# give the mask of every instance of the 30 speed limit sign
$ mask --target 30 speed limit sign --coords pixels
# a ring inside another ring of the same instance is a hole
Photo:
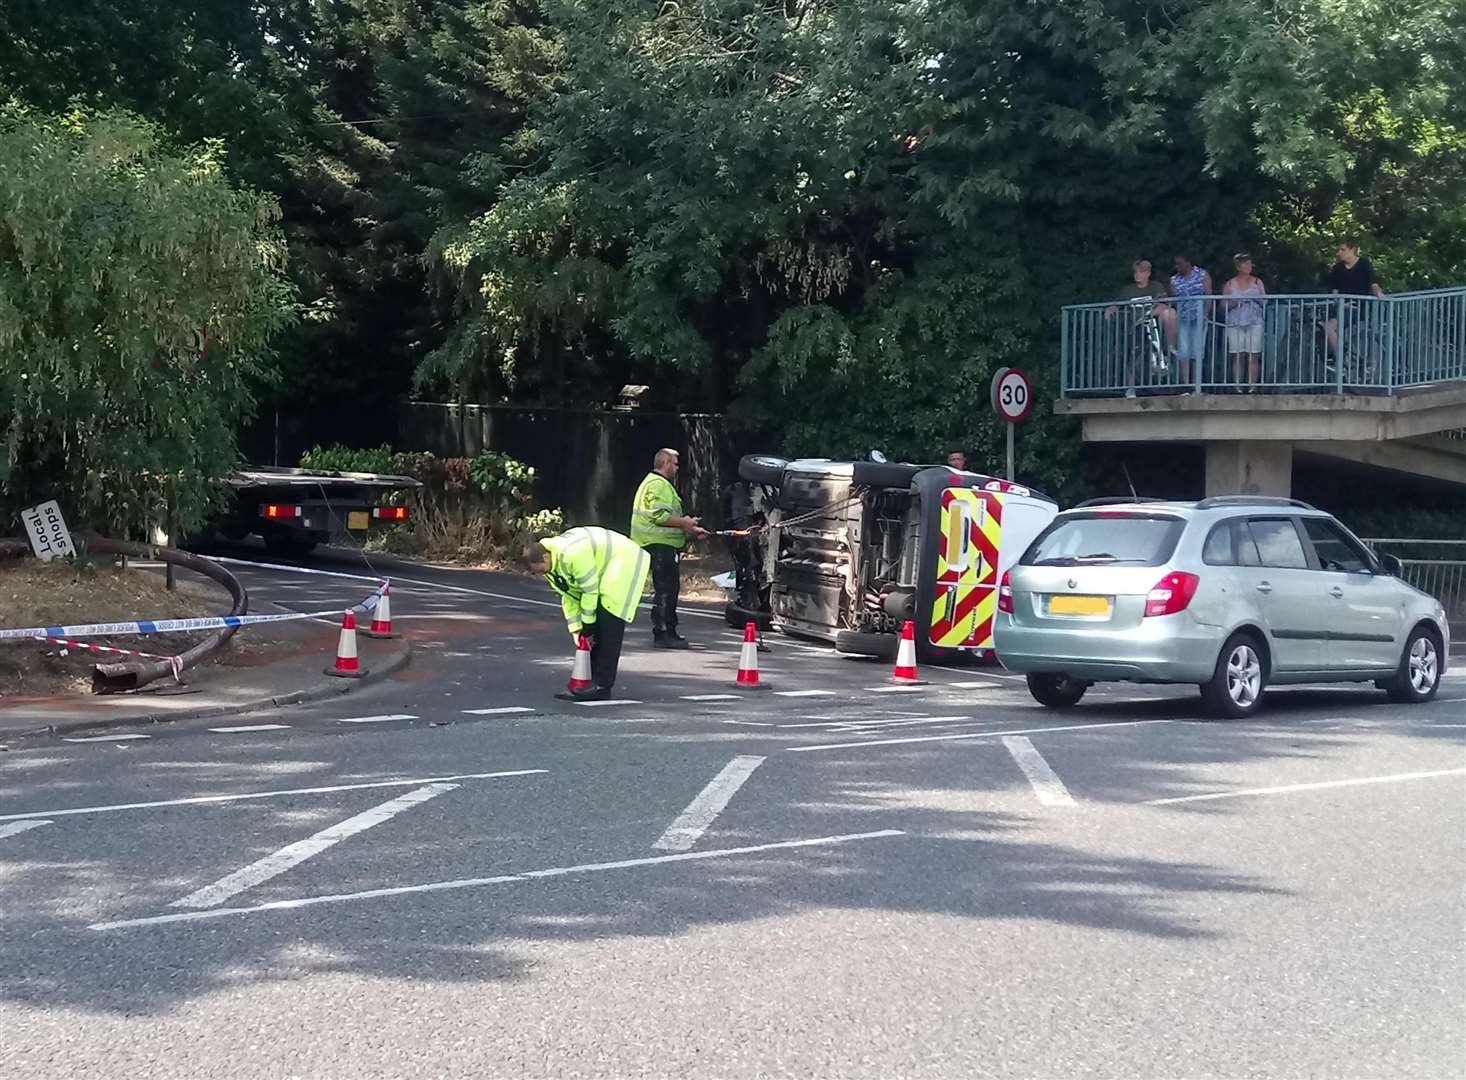
[[[1021,369],[1004,367],[995,373],[992,383],[992,405],[1001,418],[1011,424],[1019,423],[1027,417],[1032,407],[1032,388],[1029,378]]]

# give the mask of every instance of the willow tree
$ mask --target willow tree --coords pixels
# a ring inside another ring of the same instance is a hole
[[[0,112],[0,426],[5,442],[0,459],[0,483],[8,516],[31,502],[55,496],[76,522],[126,536],[156,522],[166,499],[176,502],[178,524],[186,530],[202,523],[223,492],[217,481],[235,465],[237,427],[252,414],[255,389],[273,377],[269,341],[293,319],[293,295],[282,273],[284,254],[274,202],[227,182],[217,143],[172,150],[151,124],[119,111],[40,116],[13,108]]]

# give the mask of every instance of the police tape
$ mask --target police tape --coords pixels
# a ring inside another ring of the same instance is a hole
[[[59,647],[64,657],[70,650],[75,650],[161,661],[168,664],[175,682],[181,682],[182,656],[166,656],[79,641],[58,637],[41,636],[33,640],[44,641]]]
[[[338,616],[348,610],[355,614],[370,612],[376,608],[389,585],[385,579],[380,586],[361,602],[347,609],[338,607],[319,611],[263,615],[235,615],[179,619],[86,624],[69,626],[0,629],[0,641],[19,640],[34,640],[38,638],[74,638],[94,636],[127,636],[224,629]]]

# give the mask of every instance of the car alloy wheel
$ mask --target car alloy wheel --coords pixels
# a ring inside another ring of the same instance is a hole
[[[1408,667],[1408,675],[1411,685],[1417,694],[1426,694],[1434,687],[1438,679],[1439,661],[1434,641],[1428,635],[1422,635],[1414,641],[1409,654]]]
[[[1241,709],[1248,709],[1256,702],[1261,692],[1263,674],[1261,662],[1254,648],[1248,643],[1239,643],[1232,651],[1227,661],[1226,683],[1227,693],[1234,704]]]

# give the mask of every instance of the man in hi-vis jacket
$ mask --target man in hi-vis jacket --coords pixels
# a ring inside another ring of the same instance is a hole
[[[543,575],[561,597],[566,624],[573,638],[586,637],[591,641],[592,687],[556,694],[558,698],[580,701],[608,699],[615,684],[626,626],[635,619],[650,568],[650,557],[637,543],[622,535],[600,527],[579,527],[540,541],[532,549],[530,571]]]
[[[701,539],[709,535],[697,518],[686,515],[675,485],[680,465],[678,451],[664,448],[656,452],[652,470],[641,483],[634,498],[631,519],[631,539],[644,548],[650,556],[654,595],[652,607],[652,628],[656,648],[686,649],[689,643],[677,633],[677,606],[680,589],[680,555],[688,538]]]

